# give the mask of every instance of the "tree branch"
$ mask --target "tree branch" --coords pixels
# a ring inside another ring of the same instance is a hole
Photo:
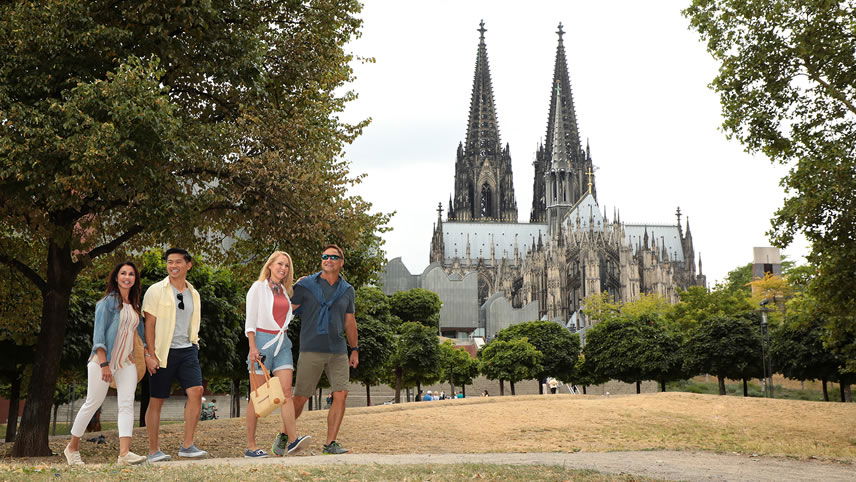
[[[111,252],[119,246],[133,237],[143,231],[144,227],[140,225],[135,225],[127,231],[109,242],[94,248],[87,252],[86,256],[91,260],[97,257]]]
[[[833,87],[813,68],[809,64],[806,58],[802,57],[801,59],[808,73],[808,77],[821,85],[831,97],[841,102],[851,113],[856,114],[856,106],[837,89]]]
[[[20,272],[32,282],[33,282],[43,295],[47,290],[47,284],[41,276],[27,265],[16,259],[8,256],[4,254],[0,254],[0,262],[18,270]]]

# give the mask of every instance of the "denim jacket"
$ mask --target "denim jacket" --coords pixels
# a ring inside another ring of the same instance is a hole
[[[98,348],[102,348],[106,350],[107,361],[110,361],[113,345],[117,335],[118,328],[120,324],[121,302],[116,294],[109,294],[97,302],[95,313],[92,354],[93,356]],[[137,325],[137,332],[145,346],[144,327],[142,318]]]

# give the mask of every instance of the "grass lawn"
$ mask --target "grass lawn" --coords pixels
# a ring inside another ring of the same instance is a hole
[[[222,465],[199,467],[170,467],[162,465],[124,468],[110,465],[80,468],[40,466],[10,468],[0,465],[0,480],[37,480],[78,479],[85,480],[108,479],[197,480],[314,480],[337,481],[368,480],[439,481],[471,479],[522,481],[541,481],[572,480],[590,482],[621,480],[627,481],[654,480],[630,475],[609,475],[587,470],[572,470],[557,466],[523,466],[476,464],[461,464],[457,465],[386,465],[285,467],[272,465],[254,467]]]
[[[531,395],[462,399],[427,404],[416,403],[348,409],[337,441],[354,453],[392,454],[613,451],[630,450],[687,450],[839,460],[848,463],[856,463],[856,404],[833,403],[667,392],[625,396]],[[195,443],[215,457],[241,457],[246,444],[244,419],[221,419],[199,423]],[[299,455],[319,455],[326,427],[326,411],[304,412],[298,421],[298,433],[313,435]],[[119,448],[115,432],[107,432],[107,444],[83,443],[81,449],[84,462],[113,462]],[[183,423],[162,426],[161,447],[166,453],[175,455],[181,440]],[[268,446],[280,428],[278,417],[269,416],[259,421],[258,440],[260,446]],[[145,429],[137,428],[132,441],[132,450],[140,454],[146,451]],[[62,455],[24,461],[29,464],[63,463]],[[50,440],[52,450],[60,455],[67,439],[60,437]],[[4,444],[0,450],[8,453],[11,444]]]

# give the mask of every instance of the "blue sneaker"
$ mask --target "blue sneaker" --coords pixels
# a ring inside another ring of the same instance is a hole
[[[166,454],[159,450],[153,454],[147,455],[147,459],[149,463],[151,463],[171,460],[171,456]]]
[[[296,439],[287,445],[287,453],[290,454],[296,451],[300,448],[301,443],[311,438],[311,436],[298,436]]]
[[[179,457],[193,458],[197,458],[202,457],[208,455],[208,452],[200,449],[194,445],[186,448],[182,446],[177,453]]]
[[[244,457],[247,458],[266,458],[270,456],[269,454],[261,449],[253,450],[247,449],[244,453]]]
[[[271,451],[278,456],[283,456],[288,446],[288,436],[283,433],[279,433],[273,442]]]

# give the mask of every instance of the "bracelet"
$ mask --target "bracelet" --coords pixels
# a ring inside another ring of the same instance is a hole
[[[154,355],[152,355],[147,352],[145,352],[144,355],[144,357],[149,358],[147,357],[151,357]]]
[[[109,366],[109,362],[108,362],[104,361],[106,362],[100,363],[100,367],[105,368],[103,367],[107,367]]]
[[[351,347],[352,352],[353,351],[357,351],[358,352],[360,351],[360,347],[358,346],[353,346],[355,347]]]

